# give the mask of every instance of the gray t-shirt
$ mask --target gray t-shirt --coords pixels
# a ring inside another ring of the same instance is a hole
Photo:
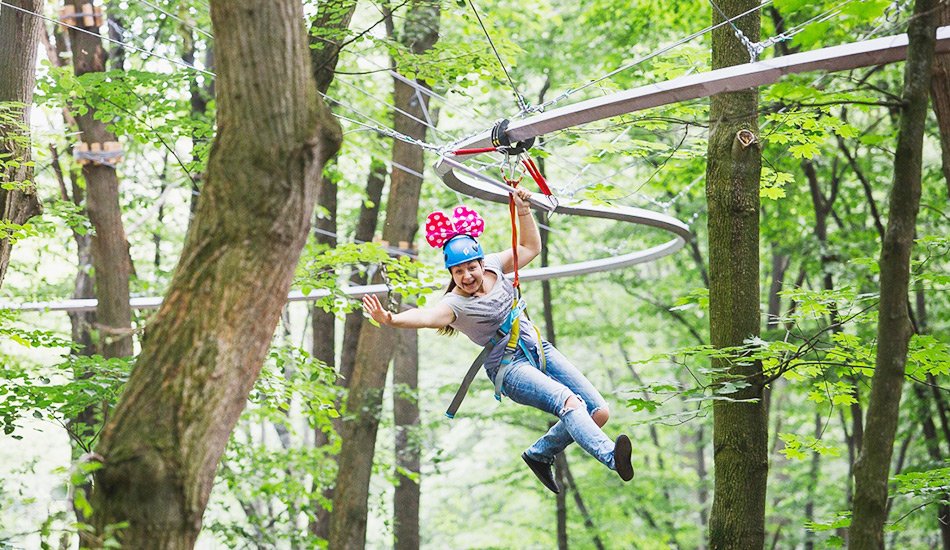
[[[443,296],[441,302],[449,306],[455,314],[456,319],[450,326],[468,336],[472,341],[480,346],[485,346],[510,314],[512,302],[516,294],[513,284],[503,275],[501,261],[497,254],[487,255],[484,261],[486,271],[492,271],[497,277],[497,281],[485,296],[467,297],[452,292]],[[539,345],[536,330],[523,311],[520,316],[520,328],[521,340],[528,344],[528,349],[534,352],[536,358]],[[501,360],[507,339],[496,345],[484,363],[487,368],[497,365]]]

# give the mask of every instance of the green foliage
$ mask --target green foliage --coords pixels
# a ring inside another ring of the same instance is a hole
[[[311,244],[305,248],[297,270],[294,285],[300,287],[303,294],[308,295],[317,290],[328,290],[330,294],[314,302],[325,311],[340,315],[359,308],[359,299],[348,296],[342,290],[349,283],[343,277],[350,270],[366,271],[371,267],[375,270],[384,269],[393,293],[398,296],[414,298],[420,306],[425,304],[425,296],[432,292],[435,278],[431,271],[405,255],[390,256],[388,251],[377,243],[347,243],[331,248]]]
[[[215,493],[221,500],[213,505],[227,512],[243,516],[242,523],[214,517],[208,524],[209,531],[222,543],[230,547],[254,544],[273,546],[288,544],[303,548],[322,548],[325,543],[312,537],[307,530],[307,522],[313,520],[318,510],[329,507],[330,503],[323,495],[323,490],[334,482],[335,463],[327,459],[339,451],[340,442],[330,421],[341,417],[336,404],[342,393],[334,370],[299,348],[278,345],[272,349],[249,398],[249,405],[229,443],[217,475]],[[299,413],[307,420],[307,429],[325,432],[332,443],[321,447],[311,446],[292,420]],[[251,429],[261,425],[276,432],[279,445],[267,445],[262,441],[256,441]]]
[[[32,146],[30,129],[22,124],[23,111],[25,107],[22,103],[14,102],[0,101],[0,138],[3,142],[0,146],[0,189],[7,191],[20,191],[31,188],[35,185],[33,181],[20,177],[11,177],[23,168],[35,166],[34,162],[21,157],[17,157],[13,151],[22,150],[28,150]],[[29,222],[22,224],[13,223],[8,219],[0,219],[0,240],[9,240],[12,245],[21,239],[36,236],[38,233],[35,226]]]
[[[174,144],[181,138],[192,139],[196,145],[191,163],[180,159],[178,163],[189,175],[204,171],[210,139],[213,135],[213,117],[200,116],[192,111],[189,98],[181,91],[190,89],[192,74],[185,72],[169,74],[138,70],[92,72],[76,77],[70,68],[48,66],[46,77],[38,81],[37,102],[50,108],[67,108],[80,115],[86,114],[93,105],[95,118],[104,123],[111,132],[151,147],[164,149],[177,158]],[[214,101],[208,106],[213,114]],[[133,143],[126,143],[125,148],[131,147]]]
[[[103,404],[110,406],[115,403],[127,378],[134,360],[130,358],[105,359],[100,356],[90,356],[68,355],[65,360],[52,368],[48,375],[17,365],[8,365],[0,369],[0,378],[11,381],[4,386],[0,409],[0,425],[6,435],[19,439],[23,436],[18,433],[19,421],[26,415],[53,422],[63,427],[78,446],[86,452],[91,450],[101,428]],[[74,421],[83,415],[93,423]]]
[[[809,457],[805,451],[810,451],[822,455],[826,455],[836,457],[840,456],[840,451],[837,447],[824,443],[820,440],[812,436],[801,436],[791,433],[782,433],[777,434],[786,446],[780,452],[788,458],[795,460],[803,460]]]
[[[892,479],[897,482],[893,492],[902,495],[909,495],[931,499],[933,503],[948,503],[948,493],[950,493],[950,467],[940,467],[922,471],[913,471],[895,475]]]

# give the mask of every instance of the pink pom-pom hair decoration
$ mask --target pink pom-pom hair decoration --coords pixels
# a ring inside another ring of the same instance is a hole
[[[434,248],[440,248],[451,239],[459,235],[468,235],[472,237],[477,237],[483,233],[485,224],[483,219],[473,210],[461,204],[453,210],[451,220],[443,212],[437,211],[430,213],[427,217],[425,227],[426,241]]]

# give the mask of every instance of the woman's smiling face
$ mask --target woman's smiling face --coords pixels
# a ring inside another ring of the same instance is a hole
[[[473,295],[477,293],[481,288],[483,283],[484,269],[484,265],[482,260],[474,260],[451,267],[450,270],[453,280],[459,289],[466,294]]]

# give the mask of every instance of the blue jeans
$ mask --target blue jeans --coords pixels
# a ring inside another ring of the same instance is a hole
[[[559,420],[535,443],[525,452],[530,458],[547,463],[553,463],[555,456],[575,441],[587,452],[611,469],[615,469],[614,454],[614,444],[594,421],[591,415],[598,410],[607,407],[605,400],[584,375],[562,354],[552,345],[545,341],[542,345],[546,360],[546,372],[542,372],[530,362],[520,347],[515,353],[512,363],[503,380],[503,393],[517,403],[530,406],[557,416]],[[567,409],[566,402],[572,396],[577,397],[587,408]],[[488,370],[489,377],[493,379],[497,371],[497,367]]]

